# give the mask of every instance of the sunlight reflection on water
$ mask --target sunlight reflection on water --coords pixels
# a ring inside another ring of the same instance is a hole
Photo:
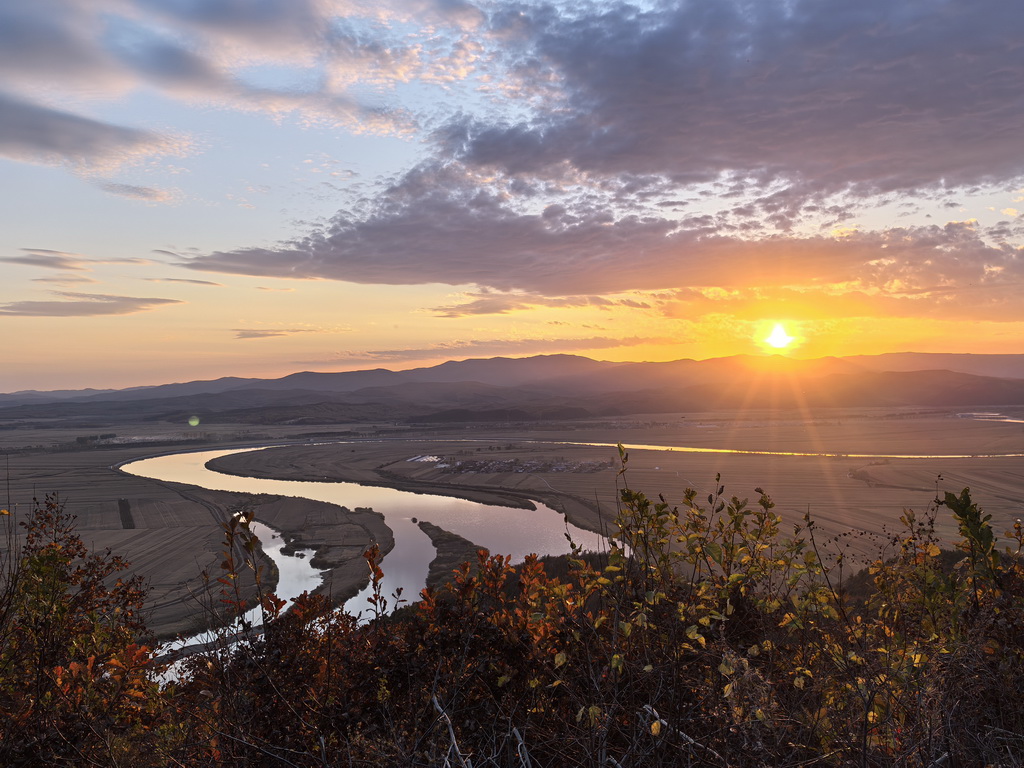
[[[328,502],[349,508],[368,507],[382,514],[395,537],[395,547],[381,562],[385,574],[382,591],[394,608],[393,595],[401,588],[403,600],[415,600],[423,586],[435,549],[412,519],[426,520],[494,552],[511,555],[513,563],[521,561],[527,554],[565,554],[570,550],[566,534],[586,549],[602,549],[602,537],[569,524],[561,514],[539,503],[535,511],[488,505],[452,497],[407,492],[391,488],[348,483],[277,480],[226,475],[206,468],[206,463],[221,456],[261,449],[265,447],[182,453],[135,461],[120,467],[128,473],[159,480],[189,484],[213,490],[292,496]],[[257,520],[250,527],[279,570],[278,596],[289,602],[303,592],[314,589],[322,583],[322,573],[310,566],[311,550],[290,556],[282,554],[283,542],[278,532]],[[875,459],[946,459],[1024,457],[1024,453],[939,454],[902,454],[742,450],[674,445],[630,444],[628,450],[737,455]],[[960,418],[1017,423],[1024,421],[993,412],[957,413]],[[344,604],[352,615],[368,611],[369,586]],[[529,443],[616,448],[616,443],[561,441],[523,441]],[[212,639],[211,633],[201,633],[174,644],[204,642]],[[258,609],[244,618],[257,627]],[[455,440],[451,442],[476,442],[471,440]]]
[[[415,600],[425,583],[429,565],[436,553],[429,539],[412,520],[426,520],[497,554],[510,555],[513,562],[521,561],[530,553],[559,555],[571,550],[566,535],[588,550],[602,548],[601,536],[568,523],[562,514],[540,503],[535,510],[489,505],[452,497],[407,492],[390,488],[347,483],[274,480],[226,475],[207,469],[205,464],[216,457],[243,452],[237,449],[176,454],[131,462],[121,467],[123,471],[147,478],[193,485],[213,490],[293,496],[327,502],[350,508],[369,507],[382,514],[395,539],[395,547],[382,560],[384,595],[389,598],[401,587],[403,600]],[[310,566],[308,560],[280,554],[281,544],[274,545],[274,530],[255,521],[252,527],[281,572],[278,596],[289,601],[320,584],[321,574]],[[368,609],[369,587],[344,604],[353,615]]]

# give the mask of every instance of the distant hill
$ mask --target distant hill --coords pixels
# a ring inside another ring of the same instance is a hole
[[[892,353],[870,356],[853,356],[842,359],[871,370],[880,371],[895,371],[945,370],[981,376],[1024,379],[1024,355],[1000,354],[979,354],[919,353],[907,352],[905,353]]]
[[[147,420],[180,423],[195,414],[207,422],[270,424],[355,422],[379,420],[424,422],[542,420],[629,413],[748,408],[789,408],[861,406],[989,407],[1024,404],[1024,355],[900,354],[802,360],[780,356],[749,356],[648,363],[615,363],[568,355],[463,360],[403,371],[376,369],[348,372],[301,372],[274,379],[225,378],[110,391],[17,392],[0,396],[0,424],[53,423],[72,418],[114,422]]]
[[[838,358],[825,358],[810,360],[792,359],[779,355],[769,357],[737,356],[697,361],[688,359],[668,362],[608,364],[606,368],[581,374],[563,375],[535,383],[541,387],[564,392],[596,392],[637,391],[725,383],[752,375],[761,376],[770,374],[808,377],[840,373],[852,374],[862,371],[862,367]]]

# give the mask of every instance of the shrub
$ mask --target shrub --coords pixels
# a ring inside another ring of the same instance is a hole
[[[197,697],[191,705],[206,713],[211,763],[245,765],[273,756],[294,765],[631,766],[682,765],[874,765],[1017,764],[1024,759],[1021,654],[1024,641],[1024,594],[1020,558],[1001,556],[987,519],[964,491],[937,501],[921,519],[907,510],[894,537],[868,568],[874,589],[866,600],[852,601],[845,594],[843,555],[820,542],[809,517],[785,536],[771,498],[759,490],[756,504],[728,496],[718,480],[704,507],[691,490],[677,507],[622,487],[617,529],[600,557],[573,551],[554,577],[536,557],[515,568],[504,558],[482,551],[475,565],[463,564],[446,587],[424,591],[420,602],[395,617],[379,616],[365,627],[316,599],[300,599],[297,609],[269,625],[265,636],[233,654],[193,666],[192,691],[205,690],[214,704]],[[932,521],[939,508],[948,508],[960,521],[962,562],[944,569]],[[1011,554],[1020,553],[1022,531],[1010,532]],[[370,573],[380,576],[375,553],[369,552]]]
[[[110,553],[90,554],[74,530],[74,520],[54,496],[47,496],[21,524],[24,533],[17,537],[12,516],[4,509],[8,546],[0,577],[0,764],[148,765],[146,746],[159,718],[158,688],[148,675],[152,654],[142,612],[145,592],[139,579],[124,581],[117,577],[129,564]]]
[[[1024,559],[1024,529],[1018,522],[1002,543],[968,491],[945,494],[919,516],[908,509],[858,580],[860,595],[850,597],[844,551],[820,539],[809,516],[785,535],[771,498],[759,489],[755,504],[726,494],[719,478],[705,504],[690,490],[676,506],[628,488],[625,451],[617,526],[602,554],[574,551],[561,560],[529,558],[519,566],[483,550],[442,588],[424,590],[418,602],[388,616],[377,550],[365,553],[374,590],[372,620],[363,625],[319,597],[302,596],[286,614],[274,595],[262,596],[263,628],[232,624],[232,639],[186,660],[177,684],[161,690],[147,678],[139,584],[110,582],[124,563],[116,558],[86,554],[58,503],[48,500],[29,523],[23,552],[7,570],[0,614],[0,703],[4,711],[0,762],[212,766],[507,766],[517,768],[572,765],[608,768],[691,765],[891,766],[1014,765],[1024,764]],[[241,515],[225,525],[224,601],[241,613],[238,573],[253,566],[256,547]],[[949,511],[959,524],[959,559],[952,563],[935,535],[935,515]]]

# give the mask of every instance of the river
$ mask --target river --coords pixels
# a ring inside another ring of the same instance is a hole
[[[585,549],[600,549],[602,544],[601,536],[568,523],[562,514],[538,502],[535,510],[495,506],[447,496],[406,492],[390,488],[349,483],[274,480],[226,475],[207,469],[205,464],[215,458],[244,451],[235,449],[175,454],[134,461],[120,467],[123,471],[142,477],[191,485],[213,490],[298,497],[327,502],[350,508],[369,507],[382,514],[395,539],[395,548],[382,559],[384,595],[389,598],[401,587],[403,600],[415,600],[426,582],[429,565],[436,553],[430,541],[412,519],[428,521],[497,554],[508,555],[517,563],[531,553],[557,555],[570,552],[566,532]],[[278,590],[279,597],[289,600],[321,583],[320,573],[310,567],[308,553],[300,557],[282,555],[276,531],[258,521],[251,527],[263,545],[264,551],[275,560],[281,575]],[[368,612],[369,587],[345,603],[345,609],[354,614]]]
[[[407,492],[391,488],[350,483],[277,480],[226,475],[207,469],[205,464],[215,458],[246,451],[235,449],[176,454],[139,460],[121,466],[124,471],[143,477],[238,493],[282,495],[318,500],[350,508],[369,507],[382,514],[395,537],[395,548],[382,559],[384,595],[390,600],[399,588],[404,600],[415,600],[425,583],[429,565],[436,553],[430,541],[412,519],[425,520],[497,553],[509,555],[517,563],[530,553],[558,555],[570,551],[566,533],[586,549],[601,549],[602,537],[572,525],[558,512],[538,502],[536,511],[489,505],[447,496]],[[258,520],[251,527],[279,569],[278,595],[289,601],[306,590],[312,590],[322,582],[322,574],[310,566],[310,551],[284,556],[279,533]],[[840,456],[865,459],[897,459],[1021,457],[1021,453],[981,454],[860,454],[743,450],[673,445],[631,445],[629,449],[669,452],[720,453],[771,456]],[[354,614],[368,611],[369,586],[344,604],[347,611]],[[1016,421],[998,413],[964,413],[961,418]],[[609,443],[564,443],[570,445],[615,446]]]

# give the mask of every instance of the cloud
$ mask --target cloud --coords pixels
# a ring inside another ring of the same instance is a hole
[[[297,361],[297,364],[349,364],[355,362],[378,362],[432,359],[445,357],[450,359],[485,354],[495,355],[516,354],[529,355],[550,352],[565,352],[630,347],[651,344],[663,344],[672,341],[664,338],[646,338],[633,336],[624,338],[603,337],[548,339],[516,339],[460,340],[432,345],[428,347],[354,352],[348,352],[330,360]]]
[[[363,283],[394,284],[444,283],[452,285],[473,284],[505,291],[524,290],[550,295],[612,290],[620,280],[620,289],[628,289],[637,265],[622,259],[623,252],[642,252],[644,247],[670,252],[679,246],[666,238],[679,226],[674,221],[649,217],[625,216],[617,220],[605,209],[584,209],[575,215],[554,217],[519,211],[502,191],[481,187],[477,178],[460,166],[424,165],[409,173],[379,198],[374,209],[362,219],[337,215],[329,227],[275,249],[255,248],[213,253],[191,259],[184,265],[197,270],[286,278],[321,278]],[[580,262],[586,262],[583,275]]]
[[[208,40],[193,39],[190,43],[182,43],[180,35],[172,36],[154,30],[151,25],[121,20],[121,35],[111,44],[112,52],[136,78],[162,90],[169,96],[188,102],[215,103],[225,108],[248,112],[262,112],[278,118],[293,116],[307,124],[343,125],[356,132],[399,132],[411,130],[410,116],[402,110],[366,104],[351,95],[347,84],[331,87],[327,76],[319,75],[320,85],[304,83],[310,80],[310,64],[289,59],[283,66],[293,66],[297,86],[269,86],[247,80],[246,70],[263,62],[271,52],[261,36],[255,40],[246,35],[244,26],[228,29],[198,25],[205,32],[215,36]],[[236,43],[246,41],[235,57],[225,56],[225,35]],[[231,3],[238,16],[254,20],[261,15],[248,6],[244,7]],[[266,32],[279,42],[285,39],[287,30],[268,28]],[[310,40],[314,47],[328,46],[327,42]],[[309,54],[296,52],[295,57],[306,58]],[[369,65],[362,74],[368,80]],[[381,61],[380,72],[388,70]],[[254,30],[260,25],[250,25],[249,32]]]
[[[287,50],[294,45],[307,44],[328,33],[327,19],[316,0],[260,0],[256,2],[238,2],[234,0],[140,0],[140,5],[169,20],[220,39],[226,38],[252,45],[270,46],[275,50]]]
[[[896,318],[975,322],[1016,323],[1024,320],[1024,307],[1019,300],[1024,280],[1018,279],[989,279],[965,285],[933,285],[915,289],[880,290],[855,281],[844,284],[805,285],[799,288],[775,287],[760,288],[738,287],[732,290],[712,289],[681,289],[652,300],[656,310],[668,318],[685,319],[710,315],[736,317],[753,321],[768,317],[823,321],[844,318]]]
[[[149,0],[84,3],[68,0],[41,0],[0,7],[0,68],[11,91],[28,100],[39,84],[108,99],[145,86],[182,101],[346,125],[350,130],[411,131],[430,125],[437,158],[519,175],[561,177],[568,171],[608,177],[626,174],[660,177],[680,191],[725,178],[763,193],[764,205],[814,204],[819,196],[842,190],[861,195],[929,187],[944,188],[1011,179],[1024,173],[1016,142],[1024,121],[1018,86],[1024,74],[1024,17],[1005,0],[906,0],[896,5],[886,0],[763,0],[754,13],[745,0],[669,4],[510,2],[481,6],[459,0],[347,4],[307,0]],[[57,145],[100,154],[112,143],[153,141],[152,135],[65,113],[44,116],[79,138]],[[480,90],[504,102],[465,98],[462,112],[427,108],[419,96],[398,108],[396,86],[410,84]],[[53,145],[26,147],[24,134],[8,152],[52,155]],[[684,203],[685,193],[658,204]]]
[[[404,47],[380,43],[390,33],[380,24],[374,34],[368,26],[354,37],[343,32],[347,16],[359,19],[359,11],[335,9],[319,0],[262,0],[253,3],[230,0],[141,0],[135,4],[116,0],[84,3],[74,0],[39,0],[35,2],[0,4],[0,73],[5,89],[0,94],[0,156],[24,162],[53,164],[65,162],[90,171],[107,172],[123,164],[158,155],[184,155],[191,147],[185,136],[158,133],[138,127],[113,124],[81,110],[87,103],[94,114],[109,102],[145,88],[188,104],[202,104],[281,117],[291,116],[304,124],[344,125],[357,132],[408,132],[414,122],[407,111],[353,95],[372,73],[378,82],[404,82],[429,70],[433,62],[416,44],[405,45],[407,53],[389,61],[390,53]],[[106,191],[143,199],[163,201],[165,193],[111,183]],[[344,49],[355,57],[344,66],[353,71],[349,79],[330,76],[328,63]],[[294,82],[261,81],[261,68],[269,66],[292,72]],[[368,20],[379,13],[371,9],[362,16]],[[412,69],[404,59],[417,59]]]
[[[136,159],[157,154],[181,154],[185,145],[183,141],[142,130],[117,126],[37,104],[0,93],[0,154],[11,159],[52,164],[63,162],[82,165],[92,168],[111,168]]]
[[[103,0],[97,3],[41,0],[0,6],[0,153],[14,159],[104,167],[185,147],[174,137],[101,119],[103,102],[145,91],[186,104],[267,115],[308,125],[344,125],[349,131],[403,132],[423,142],[417,166],[364,183],[350,208],[276,246],[243,246],[177,259],[198,272],[394,285],[445,283],[465,291],[464,300],[432,309],[444,318],[496,314],[540,307],[622,306],[647,311],[646,300],[622,297],[628,291],[710,286],[777,296],[841,295],[849,312],[875,305],[927,317],[937,311],[996,313],[1021,277],[1022,220],[1005,207],[1004,227],[951,221],[922,227],[921,208],[959,205],[993,191],[1020,193],[1024,157],[1017,145],[1023,131],[1024,15],[1006,1],[770,0],[646,4],[519,2],[475,5],[457,0],[351,5],[320,0]],[[167,199],[163,189],[104,181],[100,185],[113,194],[158,202]],[[867,228],[861,217],[877,205],[899,226]],[[62,269],[57,260],[35,259],[34,265]]]
[[[649,309],[650,305],[630,299],[611,299],[601,296],[575,296],[553,297],[517,292],[507,293],[488,290],[478,292],[469,292],[463,295],[470,300],[462,303],[431,308],[437,316],[451,318],[481,315],[504,314],[517,310],[531,309],[536,307],[563,308],[596,307],[607,310],[618,305],[638,309]]]
[[[256,339],[287,336],[306,333],[326,333],[326,331],[320,329],[300,328],[291,328],[289,329],[231,329],[236,335],[236,339]]]
[[[151,260],[139,258],[112,258],[100,259],[87,257],[80,254],[47,249],[24,248],[20,250],[26,255],[0,258],[0,262],[6,262],[63,271],[82,271],[91,272],[94,265],[111,264],[146,265],[152,264]],[[63,277],[58,279],[48,278],[36,278],[41,282],[71,281],[84,282],[96,282],[87,278],[75,278]]]
[[[101,182],[96,185],[110,193],[125,197],[151,202],[169,202],[175,197],[171,192],[157,188],[110,182]]]
[[[856,282],[862,289],[890,292],[1007,281],[1020,274],[1024,263],[1013,232],[983,227],[972,221],[954,221],[941,225],[894,227],[881,231],[837,230],[837,234],[807,235],[756,233],[756,238],[721,226],[721,217],[709,215],[677,219],[630,213],[619,215],[583,200],[551,216],[548,209],[530,210],[530,194],[515,196],[515,181],[483,187],[473,173],[460,165],[428,165],[409,173],[378,199],[374,208],[360,219],[338,214],[328,227],[276,248],[251,248],[194,257],[184,265],[197,270],[286,278],[322,278],[360,283],[477,285],[485,288],[469,306],[436,308],[442,314],[502,313],[529,304],[580,303],[579,297],[683,286],[793,286]]]
[[[97,41],[102,37],[103,17],[85,4],[71,0],[34,0],[30,3],[8,2],[0,4],[0,70],[8,87],[20,87],[23,92],[30,93],[41,85],[48,86],[56,81],[65,86],[118,90],[126,85],[126,78],[115,61]]]
[[[89,294],[66,292],[53,292],[65,299],[52,301],[36,301],[30,300],[0,304],[0,316],[53,317],[81,317],[107,315],[122,315],[133,314],[162,306],[185,303],[179,300],[159,298],[146,298],[99,294]]]
[[[960,3],[937,0],[847,0],[824,4],[811,0],[758,2],[756,9],[738,0],[713,3],[675,3],[644,11],[623,2],[573,8],[548,4],[503,6],[491,22],[508,40],[504,53],[524,95],[544,100],[545,110],[517,120],[458,116],[437,134],[449,153],[472,165],[500,168],[514,174],[561,174],[563,166],[598,174],[651,173],[677,178],[682,184],[713,181],[725,174],[765,189],[773,180],[804,188],[804,195],[846,189],[862,194],[933,187],[950,187],[1017,178],[1024,172],[1024,157],[1016,148],[1024,117],[1018,86],[1024,76],[1024,15],[1000,0]]]
[[[89,271],[88,263],[89,259],[77,254],[45,249],[20,249],[27,255],[9,257],[5,257],[1,260],[6,262],[66,271]]]
[[[59,285],[88,284],[95,284],[101,281],[79,274],[63,274],[50,277],[45,277],[33,278],[31,282],[36,282]]]
[[[146,281],[150,282],[173,283],[180,283],[202,285],[219,287],[223,287],[222,283],[211,281],[195,279],[179,278],[142,278]]]

